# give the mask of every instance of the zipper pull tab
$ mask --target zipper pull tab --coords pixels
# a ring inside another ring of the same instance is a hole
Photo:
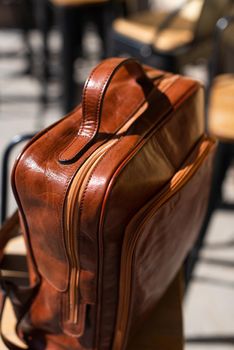
[[[74,336],[79,338],[82,337],[89,326],[89,312],[90,306],[95,304],[96,301],[95,274],[89,271],[85,270],[79,270],[79,278],[75,281],[79,281],[74,284],[70,282],[70,289],[64,294],[63,301],[63,307],[62,328],[64,333],[70,336]],[[71,299],[71,290],[73,293],[77,293],[78,298],[75,302],[75,299]]]

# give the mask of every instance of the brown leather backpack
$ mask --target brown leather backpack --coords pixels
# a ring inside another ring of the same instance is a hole
[[[2,304],[8,295],[16,311],[18,336],[33,350],[153,350],[182,349],[181,317],[173,318],[180,305],[171,303],[171,297],[179,296],[176,277],[198,234],[207,205],[214,149],[214,141],[204,134],[203,89],[199,83],[187,78],[143,67],[134,59],[113,58],[104,61],[93,70],[84,87],[82,105],[63,119],[36,135],[27,145],[17,160],[12,175],[12,184],[19,209],[21,226],[25,238],[30,279],[30,288],[21,288],[3,280]],[[9,349],[20,349],[15,346],[3,336],[3,340]],[[160,306],[164,297],[166,301],[167,313]]]

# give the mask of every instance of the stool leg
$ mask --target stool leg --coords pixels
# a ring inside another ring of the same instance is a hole
[[[81,42],[80,38],[81,34],[82,27],[78,20],[81,19],[77,16],[76,9],[73,8],[61,7],[59,11],[58,24],[62,39],[61,65],[61,75],[62,93],[63,97],[62,106],[64,113],[68,113],[74,108],[75,102],[75,89],[76,87],[74,77],[74,63],[76,55],[77,42]]]
[[[40,77],[42,93],[41,94],[41,101],[43,105],[46,105],[48,101],[48,92],[49,70],[49,53],[48,36],[50,27],[51,17],[51,10],[49,6],[48,1],[44,0],[34,0],[34,4],[36,21],[37,26],[41,35],[42,43],[41,58],[41,62]]]

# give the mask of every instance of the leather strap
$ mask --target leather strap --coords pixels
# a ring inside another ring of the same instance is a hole
[[[102,107],[108,88],[113,78],[120,68],[124,66],[128,71],[131,77],[139,83],[147,94],[154,88],[153,82],[149,79],[140,63],[135,58],[111,58],[106,60],[105,60],[94,69],[87,80],[84,87],[82,102],[82,121],[78,133],[76,137],[61,155],[59,161],[62,163],[68,163],[76,159],[79,155],[90,143],[95,137],[98,131],[101,119]]]
[[[21,307],[29,298],[32,293],[32,289],[26,289],[22,292],[12,283],[4,279],[0,273],[0,335],[3,342],[8,349],[13,350],[22,350],[27,348],[22,348],[14,344],[6,338],[2,331],[2,323],[3,315],[7,298],[9,297],[16,307]],[[0,230],[0,254],[1,260],[4,255],[4,251],[7,244],[11,239],[20,235],[19,226],[19,220],[18,211],[17,211],[8,219],[7,219]]]

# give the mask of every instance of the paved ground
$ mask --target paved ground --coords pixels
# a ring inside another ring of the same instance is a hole
[[[205,247],[202,252],[200,261],[195,272],[195,276],[185,300],[184,307],[184,320],[187,343],[186,350],[227,350],[234,349],[234,249],[234,216],[232,212],[217,211],[210,226]],[[40,87],[35,79],[27,77],[19,77],[19,73],[24,67],[24,62],[20,57],[13,59],[1,58],[1,54],[10,49],[21,49],[20,37],[14,35],[0,34],[0,162],[3,150],[14,135],[33,131],[51,123],[61,116],[59,104],[55,102],[51,103],[46,111],[41,111],[37,100],[40,92]],[[234,192],[233,170],[231,171],[224,187],[226,195],[230,197]],[[9,310],[4,323],[4,331],[12,336],[12,318]],[[9,246],[9,251],[23,251],[23,243],[18,239]],[[58,85],[52,84],[50,88],[52,95],[58,93]],[[88,70],[86,62],[80,62],[85,69],[84,76]],[[10,203],[11,211],[14,206],[13,198]],[[203,75],[203,71],[199,70],[198,74]],[[4,349],[3,345],[0,345],[0,349]]]

